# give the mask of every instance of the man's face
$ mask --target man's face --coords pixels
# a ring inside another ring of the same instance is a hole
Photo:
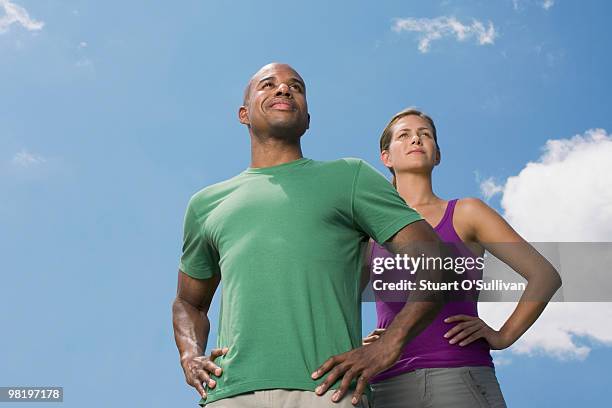
[[[274,136],[290,136],[301,137],[309,127],[309,119],[304,82],[298,73],[289,66],[284,64],[270,64],[265,66],[252,77],[245,100],[245,105],[240,108],[239,113],[240,122],[251,127],[255,134],[268,134]]]

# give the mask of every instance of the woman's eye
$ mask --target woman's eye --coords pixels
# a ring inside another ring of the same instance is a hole
[[[262,87],[262,88],[266,88],[272,86],[272,83],[270,82],[265,82]]]

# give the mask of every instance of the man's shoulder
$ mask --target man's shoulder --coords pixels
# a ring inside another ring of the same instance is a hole
[[[204,209],[211,204],[227,195],[236,188],[242,178],[242,174],[239,174],[231,178],[206,186],[202,188],[191,196],[189,201],[189,205],[197,209]]]
[[[330,170],[343,170],[356,171],[364,163],[368,163],[362,159],[354,157],[346,157],[333,160],[323,161],[314,161],[315,164],[319,166],[323,169]]]
[[[339,165],[358,166],[360,162],[361,163],[366,161],[362,159],[355,157],[343,157],[345,158],[341,158],[333,160],[326,161],[322,161],[319,163],[323,163],[334,166],[334,165],[338,166]]]
[[[373,166],[363,159],[354,157],[345,157],[340,159],[325,161],[313,161],[313,170],[315,170],[317,177],[321,177],[331,181],[332,180],[345,183],[352,183],[364,174],[370,175],[376,173],[381,174]]]

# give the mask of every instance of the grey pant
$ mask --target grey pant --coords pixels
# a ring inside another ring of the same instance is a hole
[[[331,398],[335,390],[330,390],[320,397],[311,391],[276,389],[251,392],[223,399],[207,404],[205,408],[299,408],[303,407],[314,408],[369,408],[365,395],[360,404],[353,406],[351,403],[352,394],[354,390],[349,390],[345,395],[342,400],[337,403],[332,402]]]
[[[506,405],[493,368],[485,366],[477,367],[437,368],[418,369],[371,385],[373,391],[372,408],[505,408]]]

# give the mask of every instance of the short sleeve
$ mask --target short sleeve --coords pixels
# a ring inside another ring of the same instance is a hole
[[[406,204],[389,181],[379,172],[366,162],[360,159],[353,185],[353,193],[352,206],[354,223],[365,233],[381,245],[388,240],[406,225],[423,219],[420,215]]]
[[[204,233],[201,217],[198,217],[195,207],[193,198],[189,203],[184,219],[183,240],[182,253],[179,265],[179,269],[188,275],[197,279],[207,279],[216,274],[220,274],[218,253],[211,245]]]

